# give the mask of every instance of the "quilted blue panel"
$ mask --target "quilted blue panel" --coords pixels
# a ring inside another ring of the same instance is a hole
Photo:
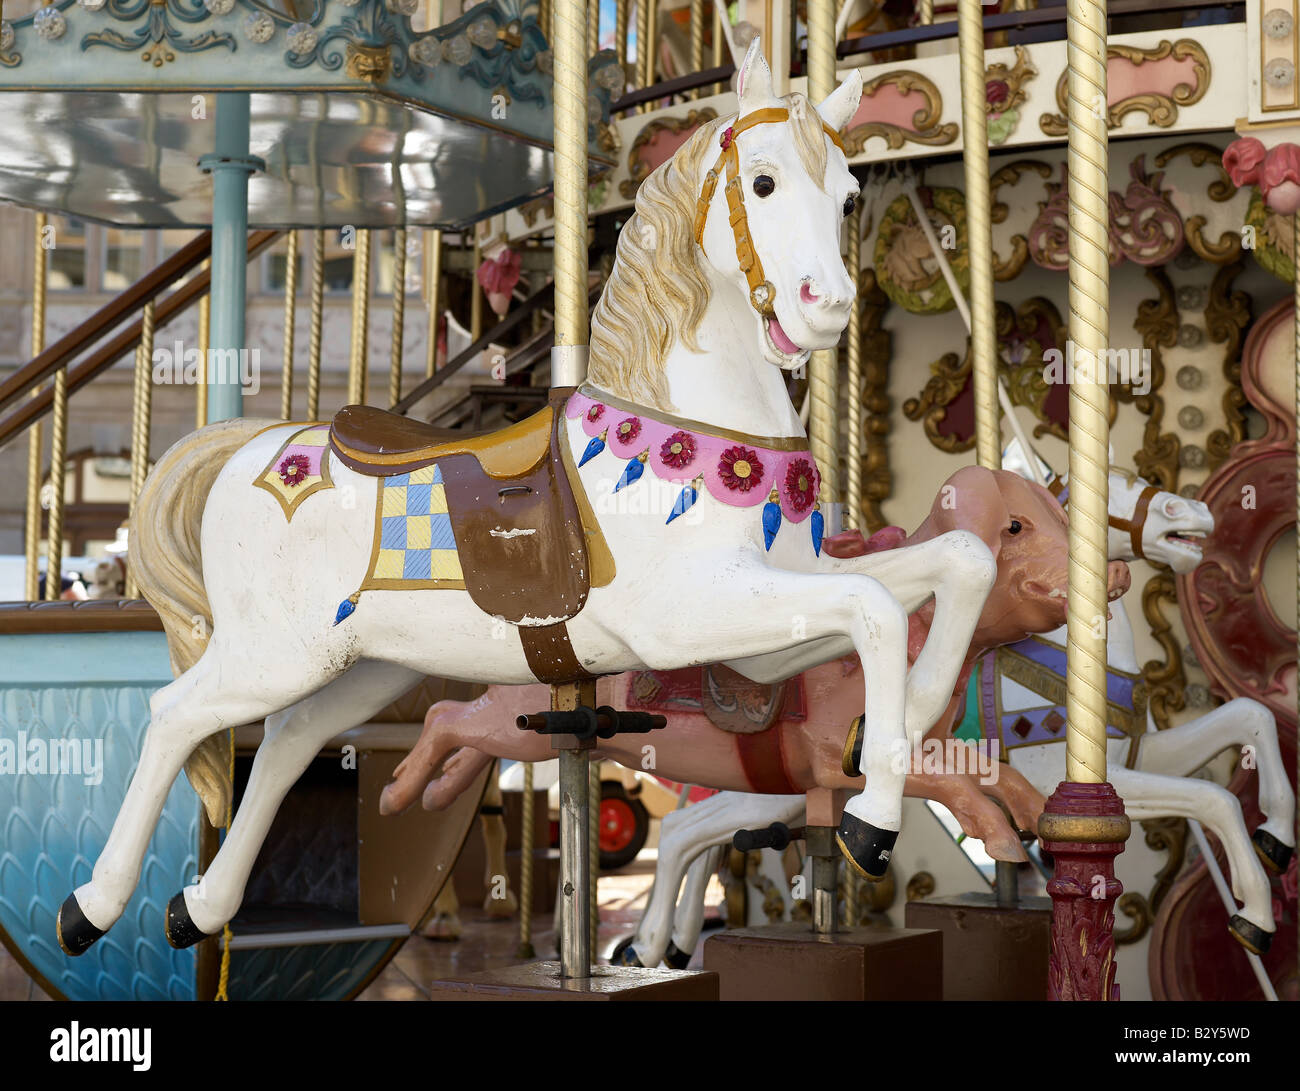
[[[148,697],[171,677],[162,633],[0,636],[0,741],[64,739],[82,744],[102,745],[102,782],[91,784],[86,775],[0,774],[0,925],[22,954],[60,994],[71,999],[126,1000],[194,999],[195,951],[174,951],[166,942],[163,923],[166,901],[196,875],[200,812],[197,799],[182,775],[173,786],[144,862],[139,885],[120,922],[84,955],[70,959],[58,946],[54,929],[57,910],[68,893],[89,879],[135,767],[149,719]]]
[[[342,1000],[348,998],[374,971],[392,944],[391,940],[371,941],[231,951],[230,1001],[281,1000]]]

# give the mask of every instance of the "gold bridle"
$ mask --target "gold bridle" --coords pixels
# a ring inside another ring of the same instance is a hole
[[[725,190],[739,267],[747,279],[750,303],[762,317],[774,318],[775,288],[765,277],[761,261],[752,244],[743,198],[743,187],[739,172],[739,160],[736,138],[744,132],[758,125],[788,121],[790,110],[779,107],[758,109],[739,119],[720,134],[721,154],[706,176],[698,201],[695,220],[695,237],[697,244],[703,247],[703,236],[708,214],[720,175],[725,167],[727,179]],[[844,146],[839,134],[823,121],[822,128],[831,141],[843,152]]]

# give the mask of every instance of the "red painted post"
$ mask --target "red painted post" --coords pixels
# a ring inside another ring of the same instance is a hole
[[[1055,858],[1055,876],[1046,886],[1053,903],[1053,913],[1048,988],[1048,1000],[1119,1000],[1113,936],[1115,902],[1123,890],[1114,873],[1114,860],[1123,850],[1131,828],[1121,799],[1109,783],[1078,783],[1062,782],[1047,801],[1039,823],[1039,834],[1044,849]]]

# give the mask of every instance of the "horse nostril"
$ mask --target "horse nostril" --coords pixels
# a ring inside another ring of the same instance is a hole
[[[808,282],[804,282],[801,287],[800,292],[800,297],[801,302],[810,304],[817,302],[820,297],[814,292]]]

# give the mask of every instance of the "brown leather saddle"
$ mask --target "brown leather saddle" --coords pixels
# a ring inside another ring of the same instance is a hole
[[[571,647],[565,623],[583,609],[591,586],[602,586],[613,579],[613,562],[582,488],[574,489],[572,458],[561,430],[562,406],[571,391],[554,390],[546,409],[504,429],[483,434],[441,429],[372,407],[347,405],[331,421],[330,448],[345,465],[366,476],[383,477],[402,474],[438,463],[466,591],[481,610],[516,626],[530,667],[542,682],[569,682],[591,677],[579,663]]]

